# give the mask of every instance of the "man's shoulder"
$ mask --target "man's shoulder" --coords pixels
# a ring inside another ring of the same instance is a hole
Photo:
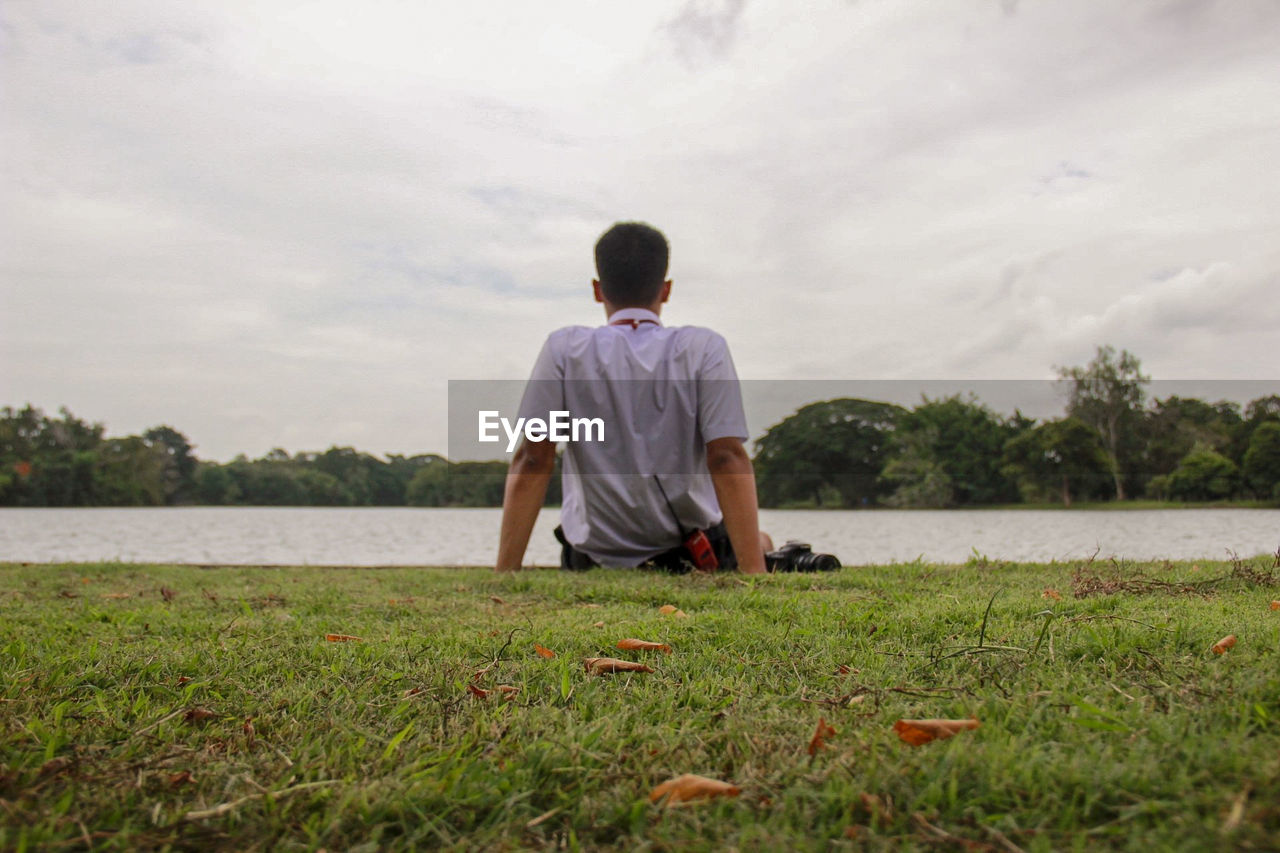
[[[547,336],[547,344],[552,345],[561,344],[576,339],[588,337],[595,331],[595,327],[580,325],[572,325],[558,328],[550,332]]]
[[[695,346],[705,351],[728,350],[728,343],[724,336],[711,328],[700,326],[678,326],[669,328],[678,341],[686,342],[691,346]]]

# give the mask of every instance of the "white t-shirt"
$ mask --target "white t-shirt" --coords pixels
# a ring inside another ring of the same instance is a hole
[[[722,437],[749,438],[739,384],[725,339],[714,331],[699,327],[664,327],[654,312],[630,307],[613,313],[609,325],[598,327],[570,326],[551,332],[535,364],[520,407],[519,417],[548,419],[551,411],[568,411],[572,418],[599,418],[603,423],[603,441],[569,441],[563,456],[561,524],[567,541],[603,566],[634,566],[683,542],[682,530],[706,529],[723,519],[706,464],[706,443]],[[585,428],[579,435],[596,437],[599,433]]]

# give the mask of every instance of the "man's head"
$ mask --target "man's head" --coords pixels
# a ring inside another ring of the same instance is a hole
[[[638,222],[621,222],[615,224],[600,237],[595,246],[595,259],[600,291],[604,301],[617,308],[638,307],[649,307],[659,300],[663,293],[669,258],[669,246],[663,234],[652,226]]]

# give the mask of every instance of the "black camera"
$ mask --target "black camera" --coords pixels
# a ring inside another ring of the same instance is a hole
[[[789,540],[781,548],[765,553],[766,565],[769,572],[803,572],[834,571],[842,568],[838,558],[830,554],[813,553],[810,545],[796,540]]]

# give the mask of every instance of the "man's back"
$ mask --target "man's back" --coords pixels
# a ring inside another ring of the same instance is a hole
[[[594,251],[598,278],[592,281],[593,300],[603,305],[608,324],[599,328],[569,327],[551,333],[537,361],[521,407],[520,417],[563,423],[565,411],[573,425],[598,418],[604,433],[602,442],[573,438],[564,455],[561,543],[563,568],[637,565],[654,556],[656,564],[735,568],[745,573],[764,573],[764,554],[771,546],[758,528],[758,508],[752,464],[743,444],[748,436],[736,374],[724,340],[706,328],[662,328],[659,315],[673,288],[666,276],[670,251],[664,234],[643,222],[617,222],[598,239]],[[555,463],[555,445],[542,429],[540,438],[529,432],[514,453],[506,480],[496,570],[519,570]],[[681,527],[691,534],[682,542]]]
[[[656,313],[636,307],[616,311],[602,327],[572,326],[552,332],[535,365],[519,416],[547,418],[550,411],[567,411],[575,418],[599,418],[604,424],[604,441],[570,441],[564,454],[562,528],[571,545],[604,565],[631,566],[681,543],[681,529],[705,529],[721,521],[721,513],[707,468],[706,443],[729,436],[745,440],[747,432],[736,374],[723,337],[701,327],[663,327]]]

